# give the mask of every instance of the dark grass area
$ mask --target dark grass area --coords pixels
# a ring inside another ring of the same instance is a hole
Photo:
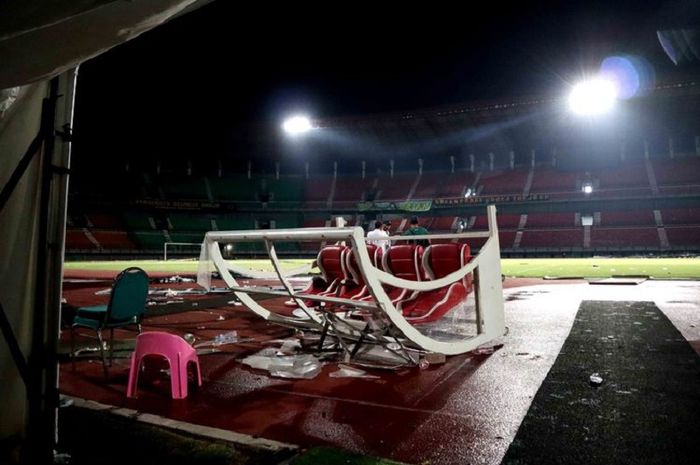
[[[615,302],[585,301],[581,305],[570,334],[551,370],[543,382],[502,463],[510,465],[535,464],[700,464],[700,359],[688,343],[660,310],[652,302]],[[597,372],[604,382],[596,388],[589,381],[590,375]]]
[[[122,465],[131,463],[208,465],[258,465],[277,464],[289,457],[290,452],[279,453],[236,446],[224,443],[195,438],[112,414],[106,411],[97,411],[69,406],[59,412],[59,438],[58,451],[71,454],[73,465],[91,464]]]

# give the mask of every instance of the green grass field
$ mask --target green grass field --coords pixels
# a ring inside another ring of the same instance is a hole
[[[648,276],[662,279],[689,278],[700,279],[700,258],[533,258],[529,259],[505,259],[501,260],[502,272],[507,277],[550,277],[563,278],[586,277],[637,276]],[[105,270],[116,271],[132,266],[139,266],[148,272],[185,273],[196,273],[198,261],[179,261],[139,260],[134,261],[68,262],[64,266],[69,270]],[[237,260],[236,264],[256,270],[273,271],[270,262],[266,260]],[[308,263],[309,259],[286,259],[281,261],[283,268],[292,269]]]

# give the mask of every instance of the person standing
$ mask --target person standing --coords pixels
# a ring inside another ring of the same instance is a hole
[[[389,241],[388,239],[389,235],[383,228],[382,221],[375,221],[374,225],[374,229],[367,233],[367,238],[371,240],[369,242],[376,244],[378,247],[382,248],[383,252],[386,252],[389,247]]]
[[[418,218],[414,216],[411,219],[409,228],[403,232],[403,235],[428,235],[429,233],[427,229],[419,225]],[[414,243],[426,247],[430,245],[429,240],[422,239],[424,240],[409,241],[410,243]]]

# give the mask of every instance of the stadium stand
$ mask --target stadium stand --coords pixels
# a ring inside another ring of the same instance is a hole
[[[577,229],[553,229],[549,230],[529,229],[524,230],[520,244],[520,248],[561,249],[583,248],[583,228]],[[502,246],[504,247],[502,240]]]
[[[133,250],[137,249],[136,244],[132,241],[127,232],[123,231],[93,231],[92,233],[94,238],[99,244],[101,249],[120,250]]]
[[[610,248],[627,249],[640,248],[644,249],[648,248],[656,250],[660,248],[659,236],[656,228],[645,227],[629,228],[599,228],[595,227],[591,229],[591,242],[590,244],[592,248]]]
[[[502,194],[519,195],[523,194],[528,174],[526,170],[521,169],[513,171],[487,172],[482,176],[479,182],[481,189],[477,193],[481,195],[498,195]]]
[[[675,226],[673,227],[667,227],[666,231],[669,241],[671,247],[679,247],[685,249],[690,246],[691,250],[697,250],[698,244],[700,244],[700,226]]]
[[[600,226],[652,226],[656,224],[652,210],[628,210],[626,211],[602,211],[600,217]]]
[[[391,235],[402,234],[409,217],[418,214],[420,223],[431,232],[448,232],[461,223],[470,231],[486,231],[485,204],[497,203],[502,255],[573,254],[700,253],[700,145],[693,108],[700,108],[696,84],[688,84],[649,98],[643,97],[634,104],[635,118],[627,119],[623,132],[609,131],[601,138],[598,129],[583,130],[553,126],[541,117],[544,103],[535,101],[478,107],[466,106],[435,116],[430,109],[421,113],[422,128],[427,120],[435,131],[420,133],[412,113],[354,119],[380,142],[377,154],[364,146],[362,153],[352,153],[351,146],[335,153],[331,150],[310,151],[309,159],[317,171],[307,177],[301,171],[302,162],[283,163],[279,176],[271,176],[274,158],[262,159],[256,172],[242,166],[227,172],[203,169],[190,176],[184,162],[168,161],[162,172],[152,162],[133,162],[131,169],[100,180],[86,177],[71,182],[70,212],[66,240],[67,253],[91,251],[97,255],[109,249],[142,253],[161,250],[165,241],[197,242],[206,231],[326,226],[334,217],[343,216],[352,225],[366,226],[376,219],[391,221]],[[533,122],[472,140],[460,131],[509,120],[517,111],[527,115]],[[289,243],[277,245],[281,253],[316,255],[321,244]],[[393,202],[409,199],[433,201],[415,205],[402,212]],[[261,245],[239,244],[236,252],[252,254],[262,250]],[[431,152],[436,133],[450,143]],[[417,154],[392,145],[405,141]],[[469,241],[473,251],[478,251],[484,240]],[[370,164],[363,177],[360,167],[360,159]],[[583,193],[582,185],[590,185],[593,192]],[[129,185],[127,196],[119,194]]]
[[[330,175],[315,175],[312,183],[307,180],[303,183],[303,196],[304,200],[307,204],[320,203],[326,203],[330,195],[333,182],[333,177]]]
[[[201,177],[182,176],[180,177],[161,177],[158,181],[158,186],[162,191],[166,199],[181,200],[210,200],[206,185],[205,179]]]
[[[673,225],[700,225],[700,207],[695,208],[691,207],[689,208],[673,208],[661,210],[662,221],[666,225],[672,224]]]
[[[551,196],[568,196],[580,189],[576,182],[583,178],[579,173],[555,169],[550,167],[538,167],[534,172],[530,193],[547,193]]]
[[[406,200],[410,190],[417,178],[417,173],[397,173],[392,178],[389,174],[385,174],[379,177],[377,187],[377,200]]]
[[[565,212],[543,213],[536,212],[532,213],[527,213],[526,228],[556,228],[571,227],[575,226],[576,213],[572,212]]]
[[[86,235],[85,230],[79,229],[67,229],[66,234],[66,248],[70,250],[89,250],[97,248],[96,244],[91,241]]]

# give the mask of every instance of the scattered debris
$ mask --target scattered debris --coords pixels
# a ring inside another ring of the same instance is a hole
[[[423,359],[424,360],[431,365],[443,364],[446,362],[446,358],[445,354],[432,352],[427,352],[429,353],[424,354]]]
[[[603,378],[597,372],[592,374],[591,373],[589,380],[590,385],[596,387],[600,386],[603,382]]]
[[[232,331],[216,335],[211,344],[216,346],[217,345],[229,344],[238,342],[238,336],[236,331]]]
[[[162,278],[157,281],[157,282],[162,283],[177,283],[194,282],[195,280],[196,279],[182,277],[178,275],[174,275],[166,278]]]
[[[253,368],[269,371],[270,375],[283,378],[291,378],[310,379],[314,378],[320,373],[323,364],[312,354],[307,354],[278,356],[278,351],[274,348],[266,348],[255,354],[242,359],[241,363],[245,364]]]
[[[379,379],[380,377],[376,375],[372,375],[363,370],[342,364],[338,364],[338,370],[334,372],[330,373],[329,377],[336,378],[352,378],[375,379]]]
[[[480,346],[475,349],[471,352],[471,354],[478,355],[485,355],[492,354],[497,350],[498,350],[504,346],[504,345],[505,344],[502,343],[491,346]]]

